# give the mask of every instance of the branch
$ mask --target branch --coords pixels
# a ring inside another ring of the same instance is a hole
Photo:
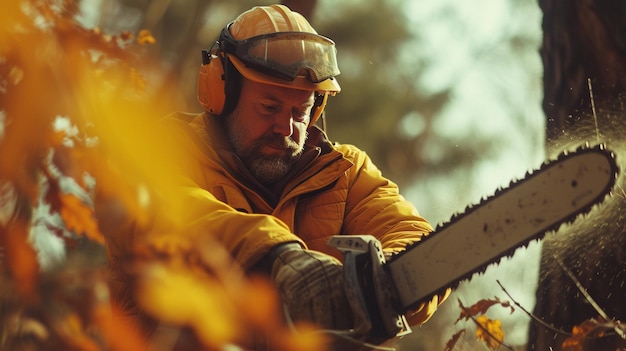
[[[554,332],[562,334],[567,336],[571,336],[572,334],[557,328],[549,324],[533,314],[524,308],[520,303],[516,301],[504,287],[498,279],[496,281],[503,291],[516,306],[524,312],[528,316],[533,320],[548,329]]]
[[[574,275],[555,254],[553,256],[559,265],[565,272],[574,283],[582,294],[596,311],[604,320],[608,321],[613,319],[608,318],[606,313],[595,301],[587,292],[586,290]]]
[[[463,304],[459,298],[458,300],[459,304],[461,308],[470,319],[482,330],[494,340],[496,340],[500,345],[509,350],[513,351],[512,347],[506,344],[505,344],[503,340],[501,340],[495,336],[486,328],[475,319],[475,318],[471,313]]]

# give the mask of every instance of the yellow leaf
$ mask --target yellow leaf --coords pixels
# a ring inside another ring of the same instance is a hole
[[[495,350],[503,343],[504,337],[504,333],[502,329],[501,322],[498,320],[493,320],[485,316],[480,316],[476,318],[476,322],[479,324],[479,328],[477,328],[476,333],[477,338],[482,341],[488,346],[490,350]]]
[[[187,267],[172,267],[164,264],[152,263],[145,267],[141,274],[138,286],[138,300],[144,310],[161,320],[171,324],[191,327],[204,344],[211,347],[220,348],[234,340],[239,330],[236,319],[237,314],[230,297],[225,291],[222,285],[209,275],[192,270]]]
[[[156,40],[152,35],[150,31],[145,29],[141,29],[137,37],[137,43],[142,45],[145,44],[155,44]]]

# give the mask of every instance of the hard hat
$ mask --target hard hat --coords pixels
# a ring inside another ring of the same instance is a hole
[[[245,78],[256,82],[295,89],[313,91],[317,92],[316,103],[311,118],[311,125],[318,119],[324,108],[328,95],[334,95],[341,90],[335,76],[340,73],[337,66],[335,45],[332,40],[318,34],[304,17],[283,5],[272,5],[255,7],[243,13],[223,29],[213,52],[203,51],[203,64],[200,70],[198,93],[198,98],[202,106],[208,111],[217,115],[229,113],[236,103],[238,96],[238,88],[229,87],[229,81],[234,74],[228,71],[234,69]]]

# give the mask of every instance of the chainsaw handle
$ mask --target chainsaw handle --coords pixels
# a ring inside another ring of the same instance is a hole
[[[344,254],[344,263],[343,267],[346,292],[356,321],[365,321],[355,326],[355,332],[367,335],[372,342],[380,343],[395,337],[410,334],[411,330],[401,310],[398,293],[391,277],[383,266],[386,262],[380,242],[374,237],[370,235],[338,235],[330,238],[328,244],[336,248]]]

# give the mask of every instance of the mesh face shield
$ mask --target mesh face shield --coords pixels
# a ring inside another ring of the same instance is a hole
[[[232,54],[251,68],[272,76],[289,81],[293,81],[299,76],[304,76],[313,83],[319,83],[340,74],[337,63],[335,43],[330,39],[313,33],[301,32],[279,32],[255,36],[244,40],[237,40],[232,37],[227,26],[221,33],[220,40],[226,53]]]

